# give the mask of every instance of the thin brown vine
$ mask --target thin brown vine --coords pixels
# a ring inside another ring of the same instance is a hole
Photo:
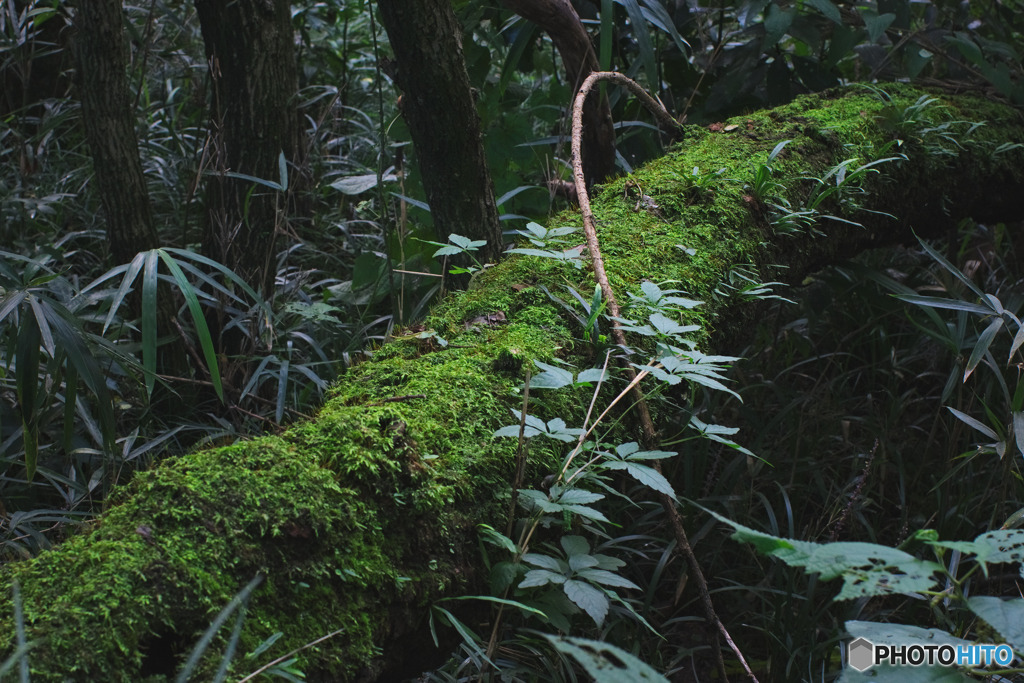
[[[584,231],[596,278],[611,316],[615,319],[621,319],[620,309],[606,273],[582,165],[582,116],[584,101],[599,81],[612,81],[629,89],[667,130],[675,130],[680,126],[662,105],[633,80],[616,72],[593,72],[585,79],[574,100],[571,138],[573,175],[584,226]],[[678,549],[683,553],[694,576],[707,619],[725,640],[742,665],[749,679],[756,683],[757,679],[714,608],[706,579],[690,543],[675,498],[660,493],[660,499],[672,526]],[[646,448],[654,448],[657,444],[657,433],[645,399],[639,385],[637,374],[631,364],[622,363],[635,398]],[[729,681],[719,642],[716,637],[713,642],[717,666],[722,681]],[[612,328],[612,338],[621,348],[626,346],[625,334],[617,321]],[[655,459],[654,466],[661,472],[660,462]]]

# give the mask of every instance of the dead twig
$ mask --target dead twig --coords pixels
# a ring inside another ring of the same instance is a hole
[[[612,81],[628,88],[654,115],[667,130],[674,131],[680,126],[663,106],[635,82],[619,73],[611,72],[593,72],[583,82],[574,100],[571,141],[572,145],[572,167],[587,243],[597,280],[611,316],[616,319],[621,318],[620,309],[606,274],[582,166],[582,117],[584,101],[598,81]],[[712,602],[706,579],[688,539],[676,501],[673,497],[661,493],[660,500],[669,518],[678,547],[686,559],[694,576],[707,619],[724,638],[743,666],[749,679],[756,683],[757,679],[719,617]],[[656,448],[657,434],[646,401],[639,387],[639,379],[632,365],[624,362],[623,367],[635,398],[646,448]],[[714,638],[714,648],[720,680],[728,682],[727,672],[718,639]],[[625,335],[617,321],[612,328],[612,335],[616,344],[626,347]],[[655,469],[661,472],[660,461],[654,460]]]

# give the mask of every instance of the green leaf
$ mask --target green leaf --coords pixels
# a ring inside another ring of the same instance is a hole
[[[982,315],[991,315],[993,312],[989,307],[964,301],[953,299],[915,295],[896,295],[896,298],[906,302],[929,307],[962,311]]]
[[[848,621],[844,626],[852,638],[864,638],[877,645],[967,645],[972,643],[952,636],[945,631],[898,624],[855,621]],[[973,680],[963,674],[956,668],[936,666],[920,666],[916,667],[883,665],[870,668],[862,673],[848,667],[844,670],[839,683],[968,683]]]
[[[538,609],[529,606],[517,601],[488,595],[468,595],[466,596],[458,596],[446,599],[451,600],[478,600],[500,604],[514,607],[528,613],[534,614],[546,619],[545,613]]]
[[[486,524],[479,524],[478,529],[484,541],[501,548],[513,554],[517,553],[517,547],[513,541],[503,534],[497,531],[492,527]]]
[[[997,441],[999,437],[994,430],[972,417],[954,408],[947,406],[947,409],[955,415],[960,420],[986,436]]]
[[[654,669],[634,656],[610,644],[575,637],[544,635],[557,651],[573,658],[596,683],[668,683],[668,679],[663,676]]]
[[[610,520],[602,513],[595,509],[581,505],[567,505],[562,506],[564,510],[575,513],[585,518],[600,522],[610,523]]]
[[[996,564],[1001,563],[1015,564],[1019,565],[1024,564],[1024,530],[1016,529],[1001,529],[980,534],[973,542],[973,551],[976,555],[979,562]]]
[[[808,3],[820,12],[827,18],[838,25],[842,25],[842,18],[838,7],[829,0],[807,0]]]
[[[1018,598],[1005,599],[993,596],[973,596],[966,601],[969,609],[998,631],[1006,643],[1010,645],[1019,652],[1024,651],[1024,599]]]
[[[282,191],[287,190],[289,182],[287,163],[283,150],[279,154],[278,160],[279,182]]]
[[[647,466],[628,461],[606,461],[602,464],[606,469],[617,470],[624,470],[632,477],[642,484],[649,487],[660,493],[670,496],[675,496],[674,489],[665,477],[654,469]]]
[[[933,589],[937,583],[934,574],[942,572],[944,568],[939,564],[920,560],[898,549],[869,543],[847,542],[819,544],[780,538],[745,527],[712,512],[713,516],[737,529],[731,538],[754,544],[760,553],[777,557],[791,566],[802,566],[807,573],[818,573],[823,581],[843,576],[844,585],[835,599],[842,600],[881,595],[900,594],[913,595]]]
[[[377,186],[377,173],[344,177],[332,182],[329,186],[347,195],[356,195],[361,194]],[[381,182],[395,182],[399,179],[393,174],[386,174],[381,177]]]
[[[977,366],[984,355],[988,350],[995,336],[1002,327],[1004,323],[1004,319],[996,317],[982,333],[979,337],[966,366],[963,381],[965,382]]]
[[[574,554],[569,557],[568,563],[570,571],[578,574],[581,572],[590,568],[597,567],[599,563],[597,559],[590,555],[586,554]]]
[[[589,584],[578,580],[569,579],[564,582],[563,589],[567,597],[591,617],[598,626],[602,625],[609,609],[609,600],[605,593]]]
[[[537,553],[527,553],[522,556],[522,561],[528,564],[555,572],[563,573],[567,569],[566,565],[561,561],[556,558],[550,556]]]
[[[607,570],[591,568],[586,568],[578,572],[578,576],[592,582],[608,586],[640,590],[640,587],[631,581],[612,572]]]
[[[542,513],[556,513],[561,512],[565,508],[561,505],[551,502],[547,494],[541,491],[521,489],[518,491],[520,495],[519,501],[526,509],[530,510],[534,507],[538,507]]]
[[[577,555],[588,555],[590,551],[590,547],[589,543],[584,537],[577,535],[565,535],[560,540],[560,544],[565,551],[567,555],[571,557]]]
[[[892,13],[884,13],[880,15],[870,11],[861,10],[861,15],[864,21],[868,34],[869,42],[876,43],[897,17]]]
[[[528,570],[525,576],[518,586],[520,588],[527,588],[544,586],[550,583],[562,584],[567,581],[566,577],[562,574],[544,569]]]
[[[658,72],[656,66],[656,57],[651,39],[651,35],[647,27],[647,22],[637,0],[614,0],[625,7],[629,21],[633,28],[632,34],[637,43],[637,49],[647,77],[648,84],[655,90],[658,82]]]
[[[530,383],[530,388],[551,389],[557,389],[573,384],[573,373],[569,370],[535,360],[535,365],[544,371],[532,376]]]
[[[556,496],[556,502],[562,504],[587,504],[594,503],[606,497],[602,494],[581,489],[567,489]]]
[[[157,275],[158,263],[158,253],[156,249],[137,255],[132,265],[141,257],[140,265],[144,265],[142,284],[142,309],[141,313],[142,355],[147,396],[151,396],[155,385],[156,375],[158,334],[157,323],[158,299],[158,280]],[[127,273],[121,287],[123,288],[128,279]]]
[[[700,329],[700,325],[681,325],[661,313],[653,313],[649,318],[652,327],[658,332],[666,336],[672,336],[695,331]]]
[[[217,358],[215,352],[212,338],[201,309],[196,292],[184,274],[176,261],[164,250],[159,250],[159,255],[170,271],[187,303],[196,331],[214,390],[220,400],[224,402],[224,396]]]
[[[605,370],[601,368],[590,368],[580,372],[576,380],[576,384],[593,383],[595,384],[601,382],[606,378],[607,374]]]
[[[965,275],[933,247],[926,242],[918,238],[922,247],[928,254],[948,271],[958,279],[981,300],[986,300],[985,293],[969,278]]]

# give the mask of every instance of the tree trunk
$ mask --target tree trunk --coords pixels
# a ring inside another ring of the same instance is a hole
[[[476,546],[476,524],[504,527],[515,440],[490,438],[522,400],[514,392],[534,359],[589,367],[588,345],[573,341],[575,322],[538,287],[590,289],[586,273],[551,260],[516,256],[479,275],[475,289],[445,301],[426,324],[451,343],[442,347],[427,339],[396,339],[341,380],[317,418],[283,434],[176,458],[140,475],[114,498],[103,517],[56,549],[3,568],[0,577],[0,658],[15,647],[11,582],[21,587],[34,680],[138,681],[148,675],[171,674],[228,600],[258,573],[267,579],[253,595],[238,650],[245,653],[278,630],[285,635],[267,660],[330,633],[342,632],[297,655],[310,680],[392,680],[431,663],[423,658],[427,608],[433,599],[479,590],[486,579]],[[794,206],[808,200],[808,177],[821,177],[852,156],[873,161],[900,128],[899,108],[913,105],[923,92],[893,84],[892,105],[861,89],[801,98],[774,111],[751,113],[715,130],[689,129],[687,146],[607,186],[593,203],[610,280],[619,289],[636,291],[643,280],[678,282],[706,304],[682,323],[703,322],[699,346],[757,326],[747,307],[710,295],[733,267],[756,265],[764,278],[800,282],[809,270],[872,245],[942,232],[965,215],[984,221],[1017,220],[1024,183],[1024,151],[990,152],[1003,143],[1024,139],[1024,128],[1014,110],[970,97],[945,97],[949,121],[987,120],[975,144],[933,151],[944,139],[921,140],[915,131],[903,130],[907,160],[878,164],[857,199],[873,212],[842,213],[864,227],[831,220],[825,214],[841,215],[842,206],[828,206],[816,228],[779,234],[766,219],[764,205],[734,178],[748,178],[781,140],[792,140],[774,162],[775,179]],[[538,482],[559,465],[562,455],[535,443],[529,454],[527,481]],[[582,395],[558,402],[564,413],[537,415],[578,424],[588,401]],[[711,186],[688,183],[693,167],[727,170]],[[217,669],[224,640],[205,658],[199,678]],[[579,224],[577,216],[562,215],[552,225]]]
[[[293,179],[303,165],[300,158],[301,136],[295,99],[298,87],[297,66],[288,0],[194,0],[206,49],[213,89],[206,191],[207,213],[203,244],[204,254],[231,268],[265,296],[270,294],[275,279],[276,241],[288,199],[287,192],[233,174],[240,174],[280,185],[279,157],[283,154]]]
[[[502,0],[502,4],[526,19],[536,24],[549,34],[561,57],[565,68],[567,81],[572,84],[574,94],[590,74],[600,68],[590,37],[569,0]],[[615,173],[615,133],[608,98],[602,93],[588,98],[583,115],[583,159],[584,175],[588,186],[601,182]]]
[[[395,57],[394,80],[403,93],[399,106],[410,130],[433,220],[440,241],[446,241],[450,233],[488,241],[483,259],[494,261],[502,251],[503,241],[490,175],[482,147],[480,125],[463,56],[461,33],[450,0],[379,0],[377,5]]]
[[[148,193],[140,161],[127,77],[122,26],[122,8],[120,0],[78,0],[75,5],[73,52],[76,63],[76,81],[82,107],[83,123],[93,159],[95,182],[107,220],[107,233],[113,258],[118,263],[127,263],[139,252],[159,246],[157,234],[152,223]]]

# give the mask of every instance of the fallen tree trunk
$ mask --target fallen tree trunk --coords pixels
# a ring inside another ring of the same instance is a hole
[[[297,655],[310,681],[394,679],[424,664],[408,657],[424,651],[431,637],[424,621],[430,601],[474,589],[480,577],[475,526],[482,523],[504,525],[515,446],[490,436],[510,421],[509,408],[518,407],[525,365],[554,358],[590,365],[573,350],[573,324],[540,287],[554,290],[569,281],[588,292],[587,273],[548,259],[513,257],[479,275],[472,290],[452,296],[436,308],[426,324],[449,344],[421,336],[395,339],[341,380],[316,418],[282,434],[182,456],[141,474],[115,494],[107,513],[56,549],[3,568],[0,578],[0,652],[11,652],[15,642],[11,587],[16,580],[22,592],[32,671],[36,680],[131,681],[171,675],[219,610],[257,574],[266,578],[252,596],[239,649],[244,653],[278,630],[284,632],[277,654],[337,631],[337,635]],[[1024,154],[1012,145],[1024,136],[1016,111],[962,95],[919,108],[921,91],[891,85],[892,102],[863,88],[826,93],[706,129],[690,130],[681,148],[610,185],[594,201],[607,269],[616,292],[635,291],[641,279],[681,282],[691,295],[708,302],[693,313],[703,326],[702,345],[753,324],[729,299],[710,295],[733,267],[754,265],[766,279],[800,280],[808,271],[870,245],[943,231],[966,215],[984,221],[1019,219],[1019,196],[1024,187]],[[560,455],[531,449],[528,481],[541,479]],[[567,395],[546,405],[567,421],[580,415],[584,401]],[[756,182],[755,171],[782,140],[792,140],[772,161],[769,180]],[[853,175],[862,164],[897,156],[860,175]],[[968,123],[983,120],[989,123],[964,138]],[[220,652],[208,656],[204,671],[216,670]],[[562,215],[555,224],[579,223],[574,215]],[[846,161],[846,171],[827,174]]]

